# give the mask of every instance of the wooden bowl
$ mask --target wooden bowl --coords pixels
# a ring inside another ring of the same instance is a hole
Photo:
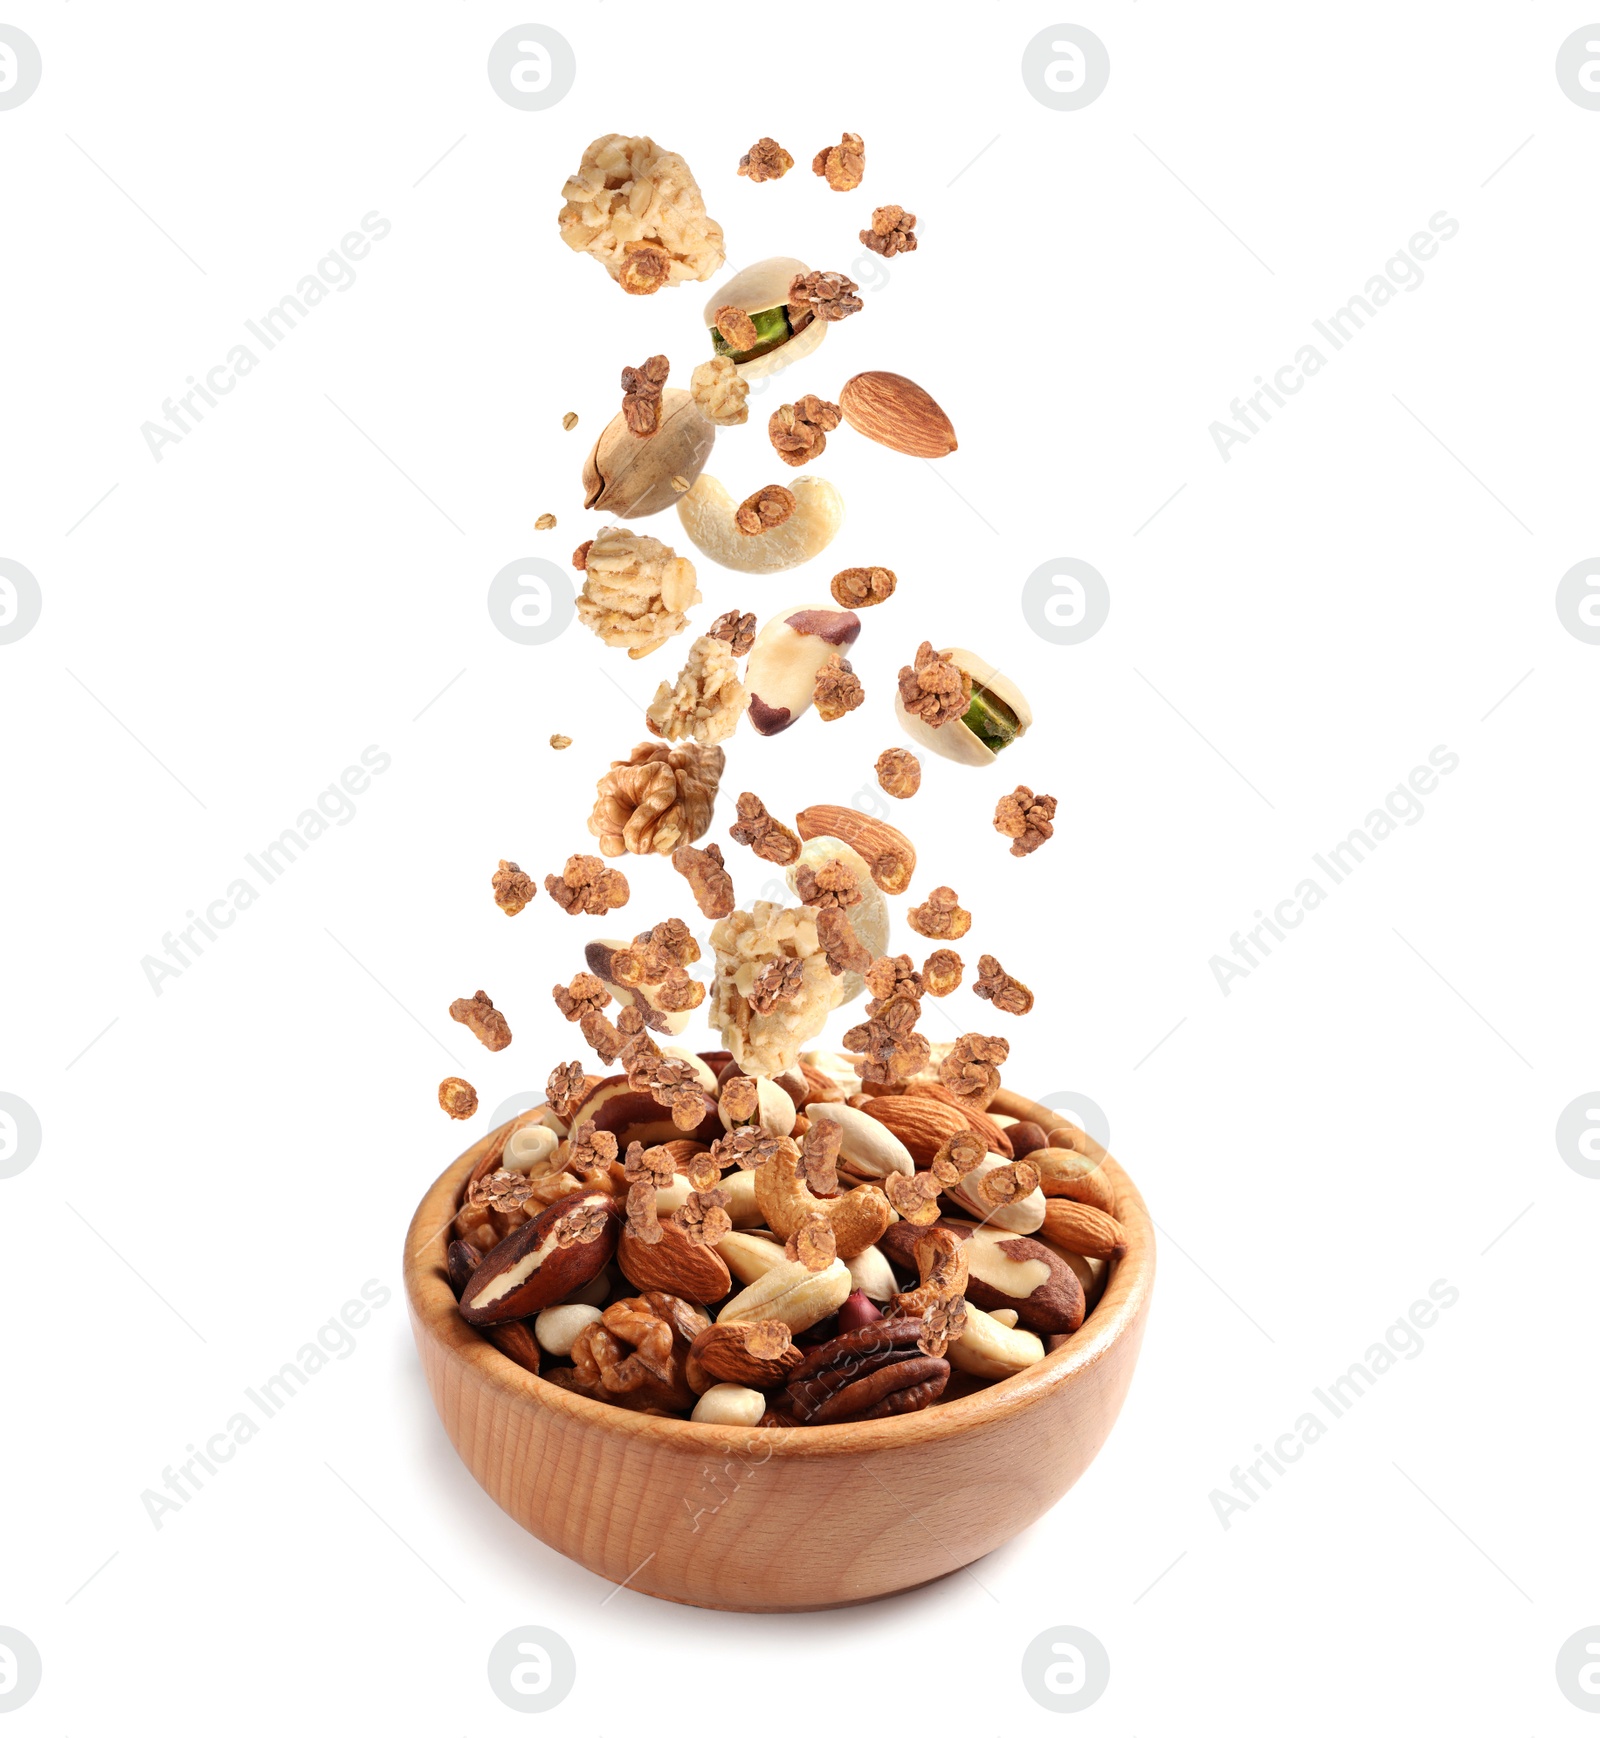
[[[1150,1302],[1155,1264],[1153,1230],[1140,1193],[1113,1159],[1104,1158],[1129,1243],[1089,1318],[1068,1342],[1020,1375],[914,1414],[862,1423],[783,1429],[743,1428],[640,1415],[569,1392],[522,1371],[461,1319],[444,1270],[447,1234],[463,1184],[491,1136],[452,1164],[423,1197],[408,1233],[403,1268],[415,1340],[436,1408],[457,1452],[487,1493],[526,1530],[598,1575],[651,1596],[737,1611],[796,1611],[849,1605],[915,1586],[972,1563],[1036,1520],[1077,1481],[1109,1435],[1130,1383]],[[1018,1095],[1001,1092],[992,1109],[1051,1129],[1067,1120]]]

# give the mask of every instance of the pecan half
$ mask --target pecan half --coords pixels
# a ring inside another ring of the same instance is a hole
[[[803,1357],[783,1391],[779,1409],[800,1425],[863,1421],[923,1409],[943,1392],[951,1368],[944,1359],[923,1353],[918,1344],[924,1328],[917,1318],[876,1321],[824,1343]]]

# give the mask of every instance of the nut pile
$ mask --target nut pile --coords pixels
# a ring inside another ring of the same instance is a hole
[[[860,809],[816,801],[792,817],[770,811],[754,766],[724,790],[728,746],[792,729],[808,711],[845,738],[870,714],[880,721],[847,776],[877,786],[914,818],[935,800],[922,792],[926,755],[981,768],[1024,737],[1032,712],[1010,679],[982,657],[903,630],[890,643],[904,661],[895,684],[851,663],[864,611],[904,598],[892,568],[844,566],[830,595],[778,609],[763,621],[721,589],[644,708],[649,736],[598,772],[585,841],[579,824],[487,876],[494,905],[554,944],[539,946],[566,1050],[547,1075],[544,1101],[481,1141],[446,1238],[446,1270],[462,1316],[505,1357],[536,1377],[590,1400],[661,1416],[781,1429],[895,1417],[1022,1373],[1078,1331],[1127,1244],[1103,1150],[1072,1125],[1050,1130],[1004,1113],[1007,1038],[966,1029],[947,997],[971,996],[966,1019],[987,1027],[1029,1015],[1036,996],[997,955],[980,951],[984,913],[946,884],[912,890],[918,854],[908,833]],[[787,257],[758,262],[720,283],[702,312],[703,354],[679,368],[663,353],[606,373],[608,418],[583,467],[584,507],[622,521],[675,511],[689,542],[713,565],[734,574],[777,574],[825,551],[845,523],[842,496],[809,467],[859,450],[858,436],[901,454],[935,460],[957,450],[950,418],[917,383],[895,373],[861,373],[795,394],[749,430],[748,383],[805,360],[869,299],[846,273]],[[649,139],[610,135],[592,142],[564,190],[560,235],[633,296],[717,276],[724,236],[684,159]],[[661,651],[688,629],[703,575],[662,537],[600,524],[575,549],[576,619],[605,645],[640,659]],[[1027,859],[1053,837],[1057,798],[1019,783],[964,814],[940,791],[936,832],[983,817]],[[915,215],[896,203],[858,211],[844,225],[871,253],[914,273]],[[485,989],[449,1003],[448,1013],[492,1054],[513,1045],[512,1019]],[[746,442],[748,491],[776,461],[800,474],[740,497],[704,469],[719,437]],[[769,136],[730,158],[728,189],[783,181],[797,158]],[[829,191],[852,195],[867,177],[861,136],[823,145],[810,160]],[[467,1121],[479,1108],[477,1088],[453,1075],[437,1088],[441,1110]],[[948,1042],[923,1030],[925,1010],[938,1000]],[[893,947],[892,923],[905,925],[922,963]],[[611,922],[618,933],[580,933],[564,920]],[[890,713],[905,740],[880,749]],[[697,1044],[685,1035],[702,1018],[713,1035]]]

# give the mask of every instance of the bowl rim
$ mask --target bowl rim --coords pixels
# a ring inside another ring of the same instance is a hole
[[[461,1317],[445,1274],[444,1251],[460,1188],[499,1130],[491,1131],[447,1167],[423,1195],[407,1231],[403,1260],[405,1288],[413,1319],[452,1360],[469,1367],[471,1378],[509,1402],[548,1413],[564,1423],[603,1431],[625,1444],[642,1441],[695,1453],[765,1450],[760,1459],[805,1459],[901,1449],[947,1440],[980,1425],[1007,1419],[1033,1406],[1104,1358],[1114,1342],[1141,1323],[1152,1291],[1155,1265],[1155,1230],[1141,1194],[1119,1163],[1070,1119],[1016,1093],[1001,1090],[989,1111],[1037,1123],[1047,1131],[1070,1126],[1107,1173],[1115,1187],[1117,1216],[1128,1238],[1127,1252],[1116,1261],[1099,1302],[1070,1340],[1028,1369],[959,1398],[909,1414],[868,1421],[811,1426],[741,1426],[653,1416],[610,1405],[545,1381],[510,1361]]]

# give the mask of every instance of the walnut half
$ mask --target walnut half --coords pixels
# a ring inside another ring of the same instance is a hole
[[[596,799],[587,828],[598,841],[601,852],[609,858],[628,853],[666,855],[699,837],[709,825],[725,758],[722,748],[689,743],[671,750],[663,743],[640,743],[627,760],[613,762],[611,770],[598,781]]]

